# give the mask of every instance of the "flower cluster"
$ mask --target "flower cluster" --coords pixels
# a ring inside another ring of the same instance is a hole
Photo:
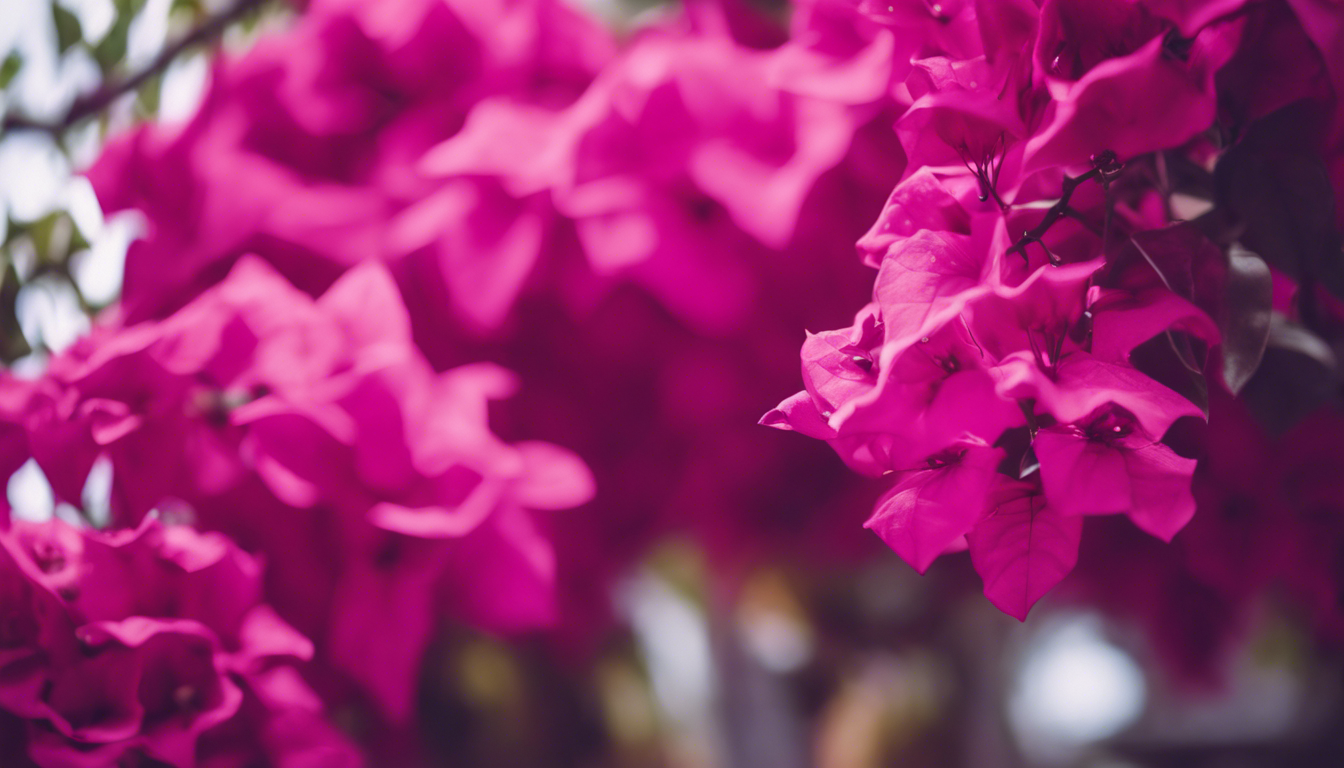
[[[571,102],[610,56],[615,44],[603,27],[554,0],[471,2],[464,0],[397,0],[393,3],[311,0],[292,29],[264,39],[240,57],[217,60],[201,107],[184,126],[146,125],[112,141],[88,174],[106,211],[137,209],[148,218],[148,231],[128,251],[121,305],[128,319],[137,321],[169,312],[221,277],[240,255],[259,253],[302,289],[317,293],[353,264],[378,259],[399,270],[430,270],[448,282],[459,318],[478,325],[497,324],[539,252],[543,221],[525,205],[513,207],[508,224],[472,215],[476,201],[503,198],[499,189],[475,180],[446,185],[427,180],[416,168],[425,151],[458,130],[477,104],[494,98],[547,109]]]
[[[264,603],[260,563],[223,537],[148,519],[137,528],[103,533],[73,527],[55,519],[45,523],[13,522],[0,537],[0,723],[26,735],[28,757],[36,766],[99,766],[136,764],[137,757],[172,766],[257,764],[354,766],[360,764],[359,753],[322,719],[322,706],[295,666],[313,656],[313,646]],[[7,750],[7,759],[22,754]]]
[[[1189,485],[1197,463],[1191,423],[1204,420],[1209,387],[1243,387],[1259,361],[1266,325],[1269,271],[1255,255],[1211,243],[1227,232],[1172,206],[1179,181],[1161,177],[1168,170],[1237,166],[1238,148],[1220,153],[1218,131],[1237,133],[1291,103],[1328,115],[1331,102],[1319,54],[1291,9],[1267,3],[1057,2],[860,5],[857,9],[880,33],[921,40],[920,50],[893,63],[896,98],[909,101],[896,126],[911,165],[858,250],[878,270],[871,301],[846,329],[809,335],[802,350],[805,389],[765,416],[764,423],[827,440],[853,469],[894,480],[867,524],[920,572],[944,552],[967,548],[991,601],[1019,619],[1075,566],[1084,516],[1124,513],[1143,531],[1168,541],[1189,522],[1197,507]],[[1217,212],[1258,234],[1249,207],[1218,199]],[[1204,378],[1209,349],[1220,346],[1224,376]],[[912,33],[936,23],[939,33]],[[1232,180],[1227,196],[1243,193]],[[1315,142],[1329,144],[1329,128]]]
[[[553,611],[551,550],[526,511],[582,505],[592,494],[592,481],[581,461],[568,452],[546,443],[504,444],[489,431],[486,404],[515,388],[511,375],[485,363],[435,374],[412,344],[405,309],[385,268],[373,263],[349,271],[317,300],[300,293],[262,261],[245,258],[218,284],[163,321],[100,329],[50,365],[49,374],[35,383],[27,406],[32,454],[51,480],[58,499],[77,503],[94,459],[104,455],[113,466],[113,522],[133,525],[154,508],[205,528],[226,532],[273,563],[267,576],[277,609],[317,642],[320,660],[357,682],[391,719],[404,719],[410,710],[418,661],[443,608],[478,626],[502,632],[545,623]],[[398,625],[393,653],[381,627]]]
[[[854,514],[921,573],[944,553],[967,549],[991,602],[1020,619],[1088,553],[1080,584],[1160,616],[1189,591],[1228,630],[1271,583],[1287,583],[1326,634],[1344,634],[1336,593],[1343,516],[1334,472],[1341,393],[1335,359],[1344,346],[1344,115],[1343,26],[1314,0],[796,0],[786,27],[737,0],[690,0],[620,37],[558,0],[306,0],[290,27],[215,61],[200,109],[182,126],[142,126],[112,140],[88,173],[105,211],[138,210],[146,226],[127,254],[123,296],[30,381],[0,373],[0,479],[31,461],[49,479],[60,514],[40,524],[0,508],[0,749],[40,765],[301,765],[412,764],[421,667],[445,621],[501,636],[548,627],[587,650],[606,626],[614,581],[664,536],[690,533],[730,584],[760,561],[855,560],[873,541]],[[1154,578],[1107,592],[1105,574],[1153,557],[1121,535],[1086,546],[1084,517],[1120,514],[1169,546]],[[95,466],[112,475],[108,519],[80,510]],[[796,387],[799,337],[804,387],[761,420],[818,440],[785,438],[756,425],[758,414]]]

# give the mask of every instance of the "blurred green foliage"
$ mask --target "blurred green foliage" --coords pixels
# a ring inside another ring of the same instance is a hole
[[[231,0],[227,2],[173,0],[168,13],[168,38],[164,52],[143,65],[127,61],[133,27],[142,15],[153,11],[145,0],[110,0],[111,21],[86,30],[78,8],[56,0],[47,1],[51,21],[49,45],[59,71],[77,56],[93,63],[102,77],[93,87],[72,96],[52,120],[33,118],[19,91],[28,62],[19,46],[0,53],[0,147],[15,134],[34,133],[65,155],[70,168],[78,166],[70,147],[97,144],[128,117],[134,120],[155,119],[161,108],[164,73],[173,61],[214,43],[231,29],[255,30],[262,19],[289,11],[286,4],[269,0]],[[82,232],[68,210],[49,210],[28,221],[15,215],[4,198],[0,198],[0,216],[5,217],[0,237],[0,361],[7,365],[41,348],[41,340],[27,339],[17,319],[20,298],[26,287],[38,279],[59,281],[71,287],[86,314],[102,309],[83,299],[71,268],[90,247],[88,233]],[[24,182],[9,187],[22,190]]]

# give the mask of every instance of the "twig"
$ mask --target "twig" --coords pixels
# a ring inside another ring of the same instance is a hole
[[[92,92],[76,98],[61,119],[48,122],[13,113],[6,114],[0,126],[0,134],[21,130],[41,131],[58,137],[83,120],[100,113],[119,97],[134,90],[148,80],[164,70],[187,49],[209,42],[220,36],[231,24],[265,4],[269,0],[237,0],[234,4],[219,14],[210,18],[173,44],[164,47],[148,65],[138,72],[118,81],[105,83]]]
[[[1070,177],[1065,174],[1059,200],[1049,208],[1037,226],[1025,233],[1008,249],[1008,253],[1020,253],[1027,260],[1026,246],[1033,242],[1041,242],[1041,239],[1055,222],[1066,214],[1069,209],[1069,201],[1076,188],[1086,181],[1100,177],[1103,171],[1101,167],[1096,167],[1077,177]],[[1051,254],[1052,264],[1055,258]]]

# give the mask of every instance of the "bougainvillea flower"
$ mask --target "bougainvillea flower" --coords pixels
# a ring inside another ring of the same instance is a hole
[[[478,278],[500,241],[524,252],[508,263],[534,260],[537,243],[519,233],[505,237],[493,221],[461,216],[466,231],[444,224],[445,242],[406,236],[401,215],[440,192],[440,183],[421,174],[417,165],[426,150],[458,131],[474,105],[487,97],[505,97],[555,109],[572,101],[613,53],[612,36],[593,20],[553,0],[490,3],[404,0],[382,5],[336,0],[309,3],[292,30],[262,39],[246,54],[217,62],[201,107],[185,126],[145,126],[112,141],[88,174],[105,210],[138,209],[147,218],[147,232],[129,248],[121,311],[132,322],[164,315],[224,275],[234,260],[247,253],[262,255],[305,292],[319,293],[351,265],[374,258],[394,265],[422,246],[449,253],[440,257],[453,298],[470,293],[458,285]],[[474,295],[457,316],[483,326],[499,322],[518,281],[499,276],[496,292]],[[462,206],[452,197],[490,191],[458,188],[432,210]]]
[[[971,224],[969,214],[940,178],[927,168],[919,168],[901,181],[892,191],[881,214],[868,232],[858,242],[857,246],[868,266],[879,267],[890,248],[903,239],[911,237],[921,230],[927,230],[933,233],[971,235]]]
[[[1054,166],[1078,168],[1108,150],[1124,160],[1161,148],[1181,145],[1213,124],[1216,104],[1212,77],[1226,53],[1196,44],[1187,61],[1178,61],[1166,53],[1162,36],[1157,36],[1128,56],[1101,61],[1085,73],[1057,102],[1047,125],[1027,142],[1024,173]],[[1151,109],[1152,104],[1170,105],[1163,109]]]
[[[310,659],[314,647],[262,602],[261,565],[224,537],[147,520],[137,529],[106,533],[74,528],[55,519],[40,524],[17,520],[0,537],[0,582],[4,583],[6,626],[20,630],[6,634],[6,651],[1,660],[0,708],[28,720],[27,754],[39,766],[95,766],[142,758],[184,768],[215,759],[208,740],[213,730],[229,727],[262,679],[289,669],[291,690],[311,703],[313,694],[293,671],[293,664]],[[342,766],[359,765],[359,756],[335,731],[320,723],[321,707],[308,704],[312,731],[304,735],[312,747]],[[223,751],[245,760],[292,766],[282,744],[232,743]],[[270,709],[254,714],[258,731],[265,731],[272,719],[287,718],[290,697],[269,696]]]
[[[489,103],[470,120],[464,131],[433,151],[422,167],[438,176],[492,177],[519,199],[545,190],[561,215],[571,223],[592,270],[603,276],[619,275],[640,284],[699,329],[721,334],[741,324],[755,299],[756,287],[743,257],[765,248],[781,250],[797,238],[803,206],[822,175],[842,164],[858,133],[885,105],[800,94],[770,83],[775,53],[743,47],[728,36],[692,36],[671,28],[646,29],[573,105],[559,113],[503,102]],[[716,75],[727,69],[743,74],[728,81]],[[502,144],[500,134],[514,138]]]
[[[872,529],[899,555],[920,573],[926,571],[933,561],[970,532],[990,511],[993,493],[1003,477],[997,470],[1005,452],[980,443],[968,443],[951,447],[928,460],[926,466],[898,473],[896,484],[881,497],[865,527]]]
[[[113,512],[117,520],[133,522],[164,502],[187,503],[200,524],[224,530],[282,561],[271,576],[272,586],[311,596],[311,578],[288,567],[315,558],[334,558],[335,593],[326,585],[330,611],[290,616],[317,641],[323,657],[367,687],[392,718],[407,717],[420,653],[429,641],[439,609],[433,594],[449,579],[464,605],[462,618],[494,631],[510,631],[546,622],[552,615],[553,566],[548,545],[523,510],[564,508],[584,503],[593,493],[591,476],[575,455],[546,443],[505,444],[489,432],[487,402],[508,395],[517,385],[510,374],[487,364],[434,373],[412,342],[407,311],[386,268],[370,263],[349,271],[316,301],[294,288],[263,261],[247,257],[223,281],[163,321],[103,330],[52,365],[30,407],[36,457],[45,468],[79,456],[84,473],[99,453],[113,466]],[[398,653],[368,653],[373,627],[400,625]],[[167,470],[149,478],[136,469],[153,455]],[[49,444],[46,424],[65,423],[64,440]],[[324,518],[329,533],[310,541],[308,525]],[[480,610],[500,598],[512,611]],[[272,530],[261,538],[257,529],[262,518]],[[282,610],[293,610],[288,599],[276,598]],[[72,475],[69,493],[84,481]],[[261,517],[248,521],[239,507]]]
[[[1132,415],[1115,406],[1104,406],[1080,422],[1041,429],[1033,441],[1033,449],[1039,461],[1043,487],[1053,509],[1064,515],[1128,513],[1140,528],[1164,540],[1170,540],[1193,516],[1196,504],[1189,491],[1196,460],[1178,456],[1173,450],[1142,430]]]
[[[884,345],[875,366],[875,385],[871,391],[840,406],[830,420],[838,435],[832,444],[851,465],[877,472],[903,468],[927,460],[968,436],[992,445],[1003,431],[1020,424],[1023,416],[1014,402],[997,392],[995,371],[958,313],[949,310],[925,327],[924,334]]]
[[[1120,0],[1100,0],[1096,2],[1079,2],[1075,0],[1048,0],[1041,5],[1039,30],[1033,47],[1034,75],[1038,80],[1076,82],[1103,61],[1130,55],[1164,33],[1166,25],[1152,13],[1149,3]]]
[[[911,162],[920,165],[966,165],[978,172],[997,177],[1005,152],[1028,132],[1016,97],[1023,84],[1016,81],[1014,70],[991,66],[983,57],[968,61],[950,61],[943,57],[918,60],[908,86],[920,95],[898,122],[897,129]]]
[[[984,580],[985,596],[999,609],[1023,621],[1033,605],[1072,570],[1077,561],[1083,521],[1081,517],[1064,515],[1051,508],[1046,499],[1030,483],[1005,484],[1000,487],[992,512],[967,535],[972,562]]]

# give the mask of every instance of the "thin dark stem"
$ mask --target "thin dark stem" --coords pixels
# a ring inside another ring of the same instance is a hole
[[[1102,179],[1105,207],[1102,232],[1102,252],[1104,256],[1108,247],[1114,208],[1114,203],[1109,180],[1103,174]]]
[[[1020,253],[1027,260],[1026,246],[1033,242],[1041,243],[1041,239],[1055,222],[1066,214],[1071,197],[1078,186],[1089,180],[1101,177],[1103,168],[1096,167],[1077,177],[1064,176],[1060,199],[1050,208],[1037,226],[1025,233],[1008,249],[1008,253]]]
[[[1090,232],[1099,237],[1103,236],[1103,231],[1099,229],[1090,221],[1086,217],[1083,213],[1070,206],[1065,209],[1063,213],[1067,217],[1076,221]]]
[[[212,41],[220,36],[230,25],[265,4],[269,0],[236,0],[233,5],[207,20],[177,41],[167,46],[143,69],[121,80],[105,83],[90,93],[76,98],[60,119],[47,122],[12,113],[6,115],[0,126],[0,134],[20,130],[41,131],[58,137],[84,120],[100,113],[119,97],[134,90],[164,70],[186,50]]]
[[[1007,213],[1009,207],[996,190],[1004,158],[1004,137],[1001,133],[986,154],[972,163],[970,157],[971,151],[964,141],[960,146],[960,152],[965,166],[978,180],[980,191],[979,198],[982,202],[992,198],[1002,213]]]
[[[1157,184],[1163,201],[1164,211],[1167,221],[1174,221],[1175,217],[1171,199],[1172,193],[1170,178],[1165,152],[1159,151],[1155,153],[1155,168],[1157,176]]]

